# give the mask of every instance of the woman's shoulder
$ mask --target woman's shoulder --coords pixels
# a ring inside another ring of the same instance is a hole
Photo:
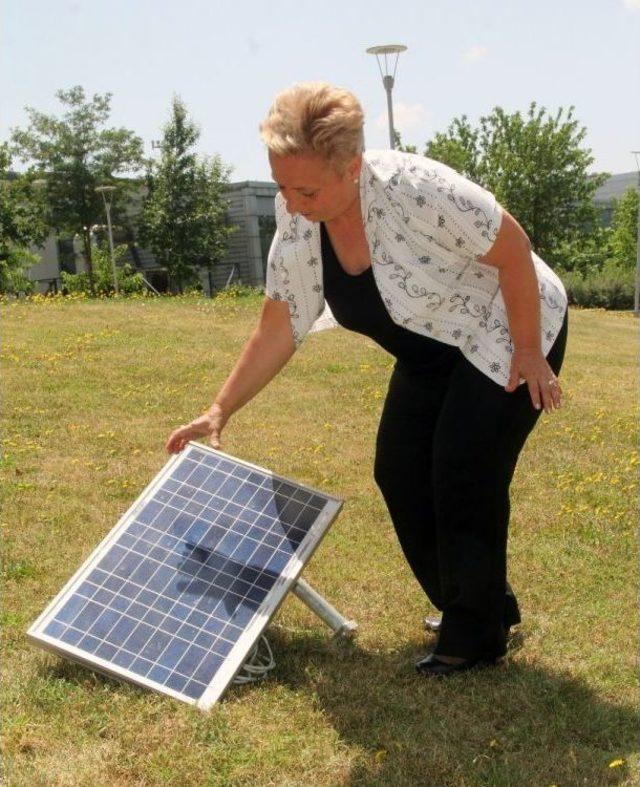
[[[363,155],[363,164],[369,176],[369,185],[397,186],[401,184],[406,187],[416,189],[436,187],[441,187],[453,181],[465,179],[450,167],[438,161],[419,154],[393,150],[367,150]]]

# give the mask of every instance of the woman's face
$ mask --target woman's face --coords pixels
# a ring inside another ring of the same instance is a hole
[[[359,194],[358,178],[361,164],[361,156],[357,156],[349,162],[341,175],[326,158],[313,154],[301,154],[280,156],[270,153],[269,157],[273,179],[277,184],[284,199],[289,213],[302,215],[308,220],[314,222],[327,222],[338,217],[351,207]]]

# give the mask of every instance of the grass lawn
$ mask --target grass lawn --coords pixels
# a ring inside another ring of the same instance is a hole
[[[99,675],[28,645],[24,631],[165,463],[164,443],[170,431],[207,408],[251,329],[260,307],[257,295],[213,300],[193,297],[155,300],[18,302],[3,306],[2,380],[4,396],[2,533],[4,542],[3,679],[5,774],[7,785],[395,785],[551,787],[637,783],[636,584],[637,549],[634,534],[637,515],[636,322],[631,314],[571,310],[568,349],[562,376],[567,405],[555,415],[543,415],[522,454],[512,486],[510,579],[519,597],[524,619],[506,666],[435,683],[416,676],[412,664],[433,642],[420,623],[430,608],[403,559],[371,471],[375,434],[392,360],[368,339],[337,330],[310,336],[282,374],[229,423],[223,437],[225,451],[345,498],[346,505],[303,575],[360,628],[354,645],[332,642],[329,630],[293,596],[288,597],[267,632],[277,661],[276,673],[263,684],[232,688],[208,715],[181,703]]]

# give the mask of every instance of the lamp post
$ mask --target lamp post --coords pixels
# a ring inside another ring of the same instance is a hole
[[[390,148],[395,149],[395,135],[393,119],[392,90],[393,89],[399,54],[407,49],[406,45],[396,44],[384,45],[370,47],[366,51],[368,54],[375,54],[387,97],[388,119],[389,128]],[[388,55],[395,55],[395,60],[393,64],[393,73],[390,73]],[[381,56],[384,56],[384,71],[381,62]]]
[[[114,252],[111,219],[111,207],[113,194],[116,190],[115,186],[99,186],[94,190],[102,195],[106,213],[110,251],[115,292],[116,295],[119,295],[119,290]]]
[[[634,301],[634,313],[636,317],[640,316],[640,157],[640,151],[631,151],[635,158],[636,166],[638,170],[638,209],[637,232],[636,267]]]

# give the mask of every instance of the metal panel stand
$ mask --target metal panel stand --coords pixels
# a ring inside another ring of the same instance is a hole
[[[355,636],[357,629],[357,623],[344,617],[327,601],[303,579],[299,578],[293,585],[291,589],[294,594],[313,612],[317,615],[333,630],[336,636],[350,639]]]

